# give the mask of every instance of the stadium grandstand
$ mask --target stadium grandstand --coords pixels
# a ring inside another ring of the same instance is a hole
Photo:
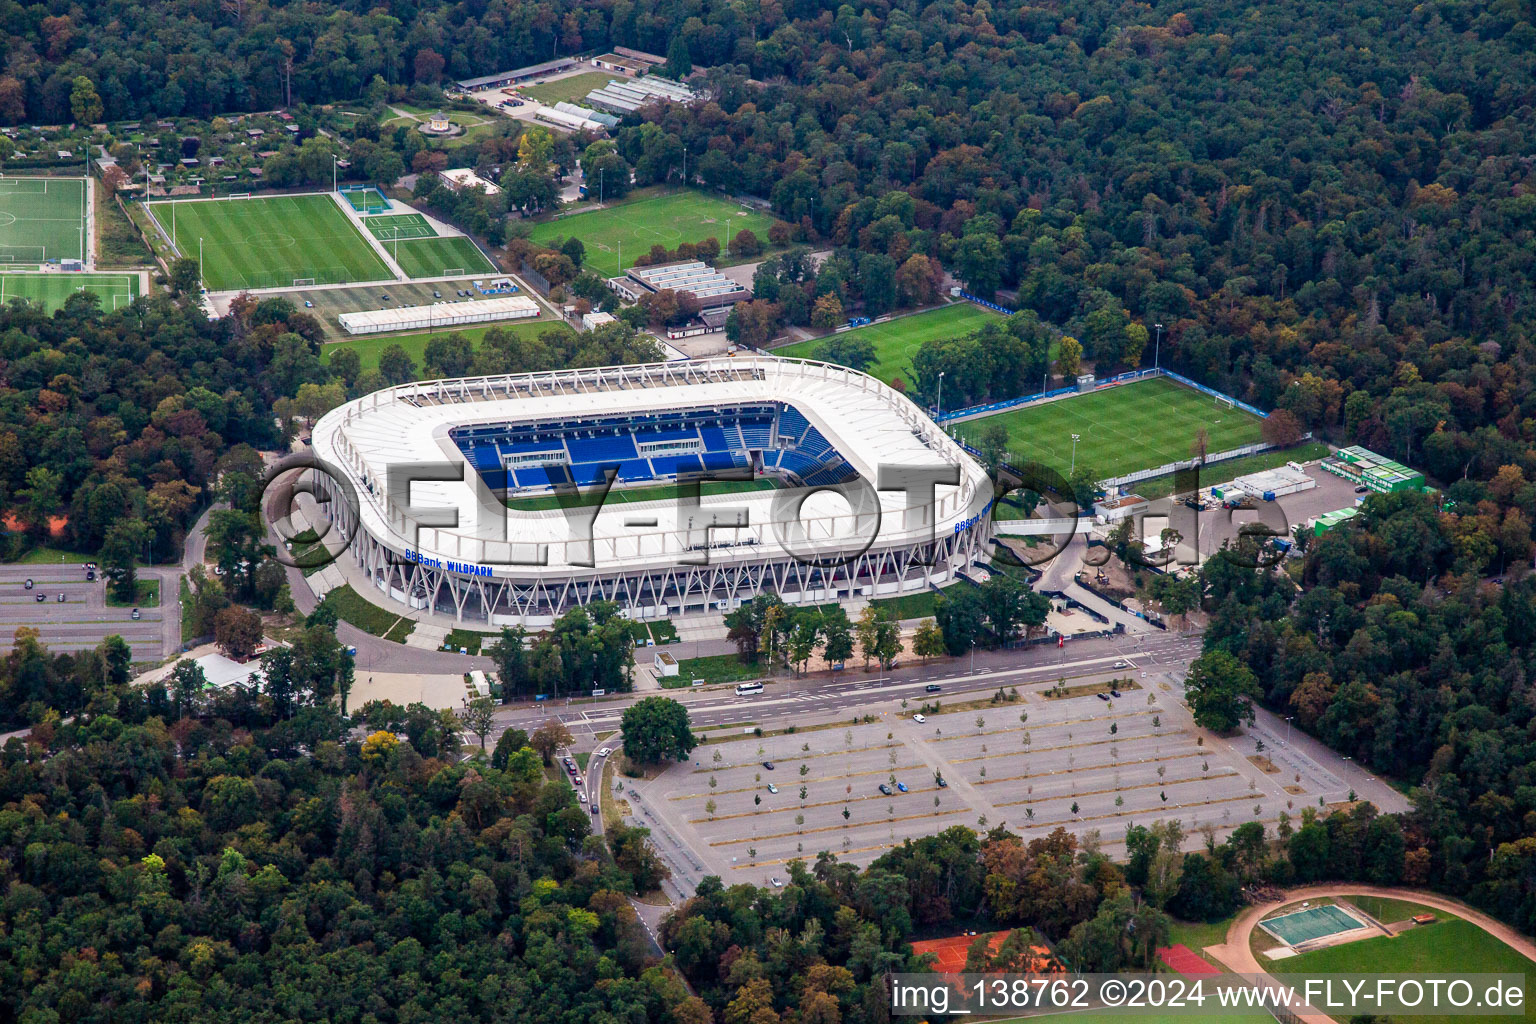
[[[545,625],[575,604],[612,599],[637,618],[731,608],[768,588],[799,604],[899,594],[941,585],[985,553],[991,492],[985,472],[904,396],[866,374],[823,363],[757,356],[405,384],[366,396],[326,413],[313,430],[314,453],[334,469],[314,480],[351,544],[348,553],[380,591],[399,602],[479,623]],[[457,466],[457,479],[402,481],[413,463]],[[687,499],[678,485],[714,476],[733,490]],[[613,486],[600,506],[592,494],[611,478]]]

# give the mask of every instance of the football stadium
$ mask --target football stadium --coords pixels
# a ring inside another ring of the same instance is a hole
[[[611,599],[637,618],[728,609],[769,588],[790,602],[807,603],[912,592],[943,584],[986,552],[991,492],[985,472],[904,396],[868,375],[826,363],[764,358],[731,358],[411,383],[376,392],[330,411],[313,428],[313,452],[331,468],[311,481],[356,563],[390,599],[471,622],[543,626],[576,604]],[[741,489],[702,486],[720,478],[752,484]],[[657,500],[613,500],[644,489]],[[527,499],[556,496],[559,508]],[[610,501],[591,501],[606,485]]]

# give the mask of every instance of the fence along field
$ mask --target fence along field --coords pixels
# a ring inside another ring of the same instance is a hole
[[[204,284],[210,291],[287,287],[301,281],[323,284],[393,281],[394,276],[329,194],[300,195],[150,203],[149,210],[181,256],[197,260],[201,238]]]
[[[62,259],[84,259],[84,248],[86,183],[80,178],[0,177],[0,264],[33,264]]]

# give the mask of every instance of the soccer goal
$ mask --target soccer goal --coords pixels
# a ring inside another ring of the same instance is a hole
[[[312,277],[308,278],[296,278],[292,280],[292,286],[297,287],[312,287],[316,285],[316,279]]]
[[[1218,406],[1227,409],[1231,409],[1235,410],[1235,402],[1232,398],[1220,396],[1216,396],[1215,401]]]
[[[459,268],[446,268],[441,271],[441,276],[445,277],[460,276],[465,276],[465,270],[461,267]]]

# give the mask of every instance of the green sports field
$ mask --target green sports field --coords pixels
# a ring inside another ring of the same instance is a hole
[[[989,318],[1000,317],[997,313],[969,302],[960,302],[933,310],[817,339],[808,340],[772,350],[773,355],[789,358],[817,359],[822,346],[833,339],[867,338],[875,345],[876,361],[867,371],[886,384],[899,377],[910,384],[911,359],[924,342],[935,339],[957,337],[971,333]]]
[[[1450,972],[1536,974],[1536,964],[1473,924],[1436,909],[1436,923],[1412,927],[1395,936],[1380,936],[1328,947],[1270,963],[1270,971],[1289,975],[1352,974],[1420,974],[1432,977]],[[1447,1024],[1474,1019],[1466,1016],[1415,1016],[1410,1019],[1425,1024]],[[1485,1018],[1499,1020],[1536,1020],[1536,1006],[1527,998],[1524,1016]]]
[[[458,236],[422,238],[385,243],[385,247],[404,271],[413,278],[432,278],[463,274],[491,274],[499,272],[468,237]]]
[[[973,442],[991,422],[1003,423],[1009,433],[1008,451],[1015,462],[1039,462],[1067,475],[1074,455],[1071,434],[1081,435],[1076,450],[1076,464],[1090,466],[1098,478],[1113,477],[1191,457],[1191,447],[1201,426],[1209,433],[1208,452],[1215,453],[1260,440],[1262,419],[1219,403],[1214,399],[1160,376],[950,425],[953,433]]]
[[[368,217],[364,222],[371,233],[382,241],[400,240],[436,237],[436,232],[424,216],[418,213],[393,215],[377,215]]]
[[[394,280],[391,272],[328,193],[239,199],[150,203],[149,210],[184,257],[197,259],[201,238],[205,288],[215,291],[291,286],[296,279],[313,279],[316,284]]]
[[[80,178],[20,178],[0,177],[0,263],[40,263],[48,260],[84,258],[85,182]]]
[[[129,304],[139,293],[139,278],[137,274],[89,273],[6,273],[0,274],[0,305],[16,298],[24,298],[41,304],[47,312],[51,313],[61,308],[70,295],[83,290],[93,292],[101,298],[101,309],[110,310]]]
[[[772,217],[723,198],[691,190],[633,200],[536,224],[529,239],[544,246],[574,236],[585,244],[585,265],[600,275],[617,276],[634,263],[634,259],[658,243],[671,251],[683,242],[699,242],[712,236],[720,242],[723,252],[730,239],[743,229],[752,230],[765,245]],[[618,261],[622,248],[623,265]]]
[[[389,209],[389,202],[375,188],[366,190],[348,191],[342,193],[343,198],[357,211],[366,214],[385,211]]]

